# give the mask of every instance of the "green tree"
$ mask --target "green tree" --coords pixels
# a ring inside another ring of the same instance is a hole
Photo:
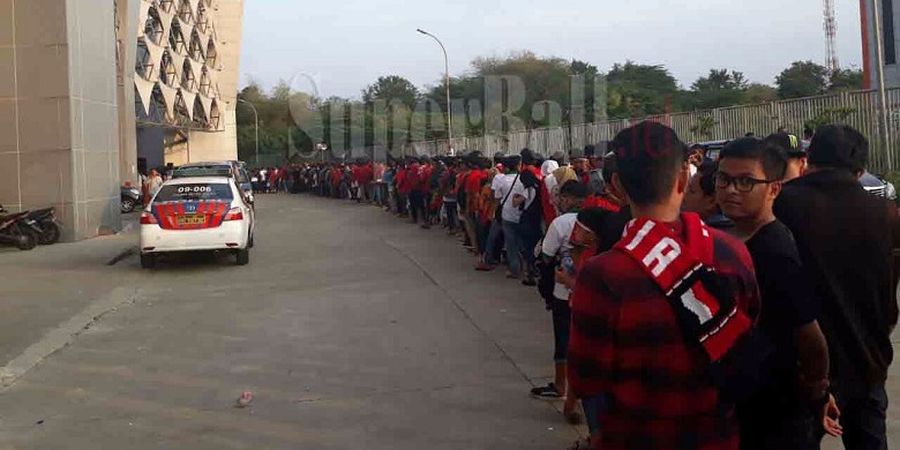
[[[404,78],[396,75],[378,77],[377,81],[363,90],[362,95],[364,102],[368,103],[372,103],[377,100],[381,100],[386,102],[399,101],[410,108],[414,107],[419,95],[419,91],[411,82]]]
[[[709,109],[740,104],[744,102],[748,84],[743,73],[724,69],[711,69],[707,76],[698,78],[691,86],[691,91],[694,101],[694,106],[699,109]]]
[[[853,90],[859,90],[863,88],[863,71],[856,69],[839,69],[832,73],[829,80],[829,91],[835,92]]]
[[[607,75],[608,97],[608,113],[611,118],[619,118],[638,117],[665,113],[673,111],[673,99],[677,96],[679,89],[675,79],[663,65],[640,65],[629,61],[624,64],[615,64]]]
[[[815,116],[804,123],[804,127],[814,130],[822,126],[832,124],[844,122],[846,119],[857,111],[856,108],[842,107],[840,108],[835,108],[825,109]]]
[[[604,98],[606,92],[598,92],[598,89],[603,89],[603,85],[598,83],[605,75],[601,73],[597,67],[587,62],[577,60],[573,60],[570,65],[570,71],[573,78],[573,83],[578,82],[582,83],[581,89],[584,93],[583,115],[580,117],[572,117],[572,111],[582,105],[569,105],[569,114],[565,114],[565,120],[570,123],[579,119],[588,122],[596,121],[606,117],[606,106]],[[573,89],[578,87],[573,86]]]
[[[772,102],[778,100],[778,92],[776,88],[765,84],[757,83],[753,83],[748,85],[744,93],[745,103],[750,104],[759,104]]]
[[[824,94],[828,87],[828,70],[823,66],[811,61],[796,61],[776,77],[776,83],[780,97],[785,99],[814,96]]]

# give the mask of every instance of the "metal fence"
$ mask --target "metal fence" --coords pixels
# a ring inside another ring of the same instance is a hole
[[[567,152],[572,149],[611,140],[619,131],[642,120],[655,120],[671,126],[683,140],[692,142],[733,139],[751,132],[761,136],[768,135],[781,127],[800,136],[806,122],[822,114],[843,109],[850,113],[841,122],[855,127],[869,138],[871,150],[870,167],[873,172],[884,173],[897,168],[900,161],[900,151],[897,144],[900,137],[900,88],[887,91],[890,130],[888,136],[892,138],[886,148],[879,134],[878,94],[875,90],[856,91],[813,97],[779,101],[763,104],[737,106],[700,111],[667,114],[657,116],[605,121],[561,127],[528,130],[501,135],[473,136],[453,139],[452,147],[462,152],[479,150],[486,154],[517,152],[526,147],[546,156],[558,151]],[[448,146],[446,140],[411,143],[399,151],[404,155],[436,155],[445,153]],[[702,122],[710,126],[697,128]]]

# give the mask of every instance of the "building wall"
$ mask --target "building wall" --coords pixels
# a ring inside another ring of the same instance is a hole
[[[188,141],[189,151],[186,162],[220,161],[223,160],[238,160],[237,150],[236,121],[235,111],[232,109],[223,113],[222,119],[225,123],[223,131],[217,132],[206,132],[190,131]],[[172,161],[168,156],[167,160]]]
[[[179,30],[185,35],[199,30],[201,42],[208,39],[215,44],[216,59],[211,58],[209,53],[202,55],[192,55],[177,43],[173,45],[167,38],[156,44],[155,38],[140,31],[137,34],[138,46],[147,46],[150,56],[147,62],[156,70],[139,70],[135,77],[135,85],[142,99],[149,98],[153,89],[170,92],[153,98],[162,106],[156,110],[164,114],[148,114],[146,110],[138,110],[139,115],[145,115],[153,121],[185,130],[189,136],[189,149],[176,156],[171,155],[173,149],[165,149],[167,163],[186,158],[190,161],[237,159],[236,131],[228,129],[232,124],[239,77],[239,62],[244,0],[175,0],[170,6],[143,0],[138,0],[141,4],[141,16],[149,18],[151,24],[161,23],[165,37]],[[159,70],[165,55],[181,58],[191,64],[182,71],[179,67],[178,82],[161,78]],[[186,73],[192,73],[199,78],[201,66],[213,79],[209,90],[202,85],[191,85],[179,77]],[[204,99],[215,102],[207,113],[207,120],[198,123],[196,109],[205,109],[209,106],[202,103]],[[178,103],[185,98],[194,116],[188,117],[178,110]],[[144,154],[163,150],[159,148],[148,149],[141,148],[139,153]],[[200,17],[206,17],[210,27],[205,29]],[[160,13],[159,22],[154,19],[154,13]],[[213,110],[218,111],[219,119],[215,120]]]
[[[192,131],[189,138],[190,146],[189,158],[191,162],[226,160],[234,160],[238,159],[236,121],[236,100],[238,91],[244,0],[219,0],[218,6],[217,29],[219,40],[220,61],[224,69],[219,76],[220,105],[224,130],[217,132]]]
[[[0,146],[0,202],[13,211],[54,206],[64,226],[64,239],[71,240],[94,236],[104,230],[114,230],[120,227],[118,208],[118,110],[116,94],[114,7],[110,0],[0,0]]]
[[[137,182],[137,135],[135,127],[135,66],[137,51],[134,37],[142,34],[141,8],[154,2],[147,0],[0,0],[0,203],[12,211],[54,206],[64,227],[64,240],[77,240],[120,229],[119,187],[123,181]],[[216,17],[216,41],[220,57],[217,69],[219,87],[215,100],[221,113],[221,123],[206,133],[195,132],[193,147],[185,155],[198,155],[206,159],[234,159],[237,153],[234,126],[234,102],[237,91],[243,0],[177,0],[179,4],[204,2]]]
[[[890,88],[900,87],[900,0],[881,0],[882,7],[878,14],[882,16],[883,36],[885,44],[885,78],[886,86]],[[869,64],[872,69],[868,75],[871,88],[877,87],[877,73],[875,69],[877,62],[875,32],[875,19],[874,12],[871,7],[871,0],[862,0],[860,4],[865,18],[863,22],[864,44],[868,42],[868,48],[864,49]],[[884,11],[890,12],[891,17],[883,16]],[[893,54],[893,62],[891,62],[891,54]]]

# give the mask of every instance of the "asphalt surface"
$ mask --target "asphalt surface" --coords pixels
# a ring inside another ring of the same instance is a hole
[[[105,262],[137,244],[135,234],[39,249],[31,253],[1,252],[0,302],[0,449],[541,449],[564,448],[576,439],[579,431],[563,422],[558,404],[530,398],[526,391],[552,376],[550,320],[534,290],[506,280],[500,272],[485,274],[473,272],[471,258],[455,240],[439,230],[423,231],[373,207],[308,197],[310,196],[258,196],[258,229],[249,267],[235,267],[231,255],[191,255],[163,262],[155,272],[142,271],[135,256],[108,267]],[[249,407],[236,408],[236,401],[244,390],[254,393]]]
[[[258,196],[258,228],[250,265],[237,268],[231,255],[189,255],[164,261],[156,271],[142,271],[132,251],[138,246],[135,229],[117,236],[24,251],[0,250],[0,450],[51,449],[563,449],[585,431],[563,423],[560,403],[531,399],[526,391],[552,377],[550,319],[535,291],[504,279],[502,272],[474,273],[470,256],[440,229],[422,230],[373,207],[306,196]],[[889,444],[900,444],[900,407],[893,401],[888,412]],[[898,364],[893,364],[888,384],[889,398],[899,399]],[[235,406],[244,391],[254,394],[248,407]],[[825,450],[842,448],[838,440],[825,441]]]

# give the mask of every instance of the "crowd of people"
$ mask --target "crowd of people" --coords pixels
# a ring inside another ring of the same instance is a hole
[[[291,177],[292,168],[288,167],[264,167],[251,170],[249,174],[251,178],[251,183],[254,192],[261,193],[270,193],[289,192],[292,185],[288,183]],[[292,169],[296,170],[296,166]]]
[[[536,288],[548,311],[554,330],[555,381],[530,391],[537,398],[563,398],[565,419],[586,422],[591,435],[573,448],[632,449],[818,449],[824,435],[841,436],[847,449],[886,449],[887,370],[893,356],[890,334],[899,319],[892,262],[897,206],[863,191],[858,181],[868,162],[868,141],[855,128],[829,124],[799,139],[782,131],[764,138],[749,136],[729,142],[713,161],[702,145],[686,145],[668,126],[645,121],[619,133],[605,148],[590,147],[544,158],[527,149],[516,155],[485,155],[475,150],[464,156],[302,165],[286,171],[289,190],[377,205],[424,228],[443,226],[474,255],[473,269],[486,272],[504,267],[508,278]]]

